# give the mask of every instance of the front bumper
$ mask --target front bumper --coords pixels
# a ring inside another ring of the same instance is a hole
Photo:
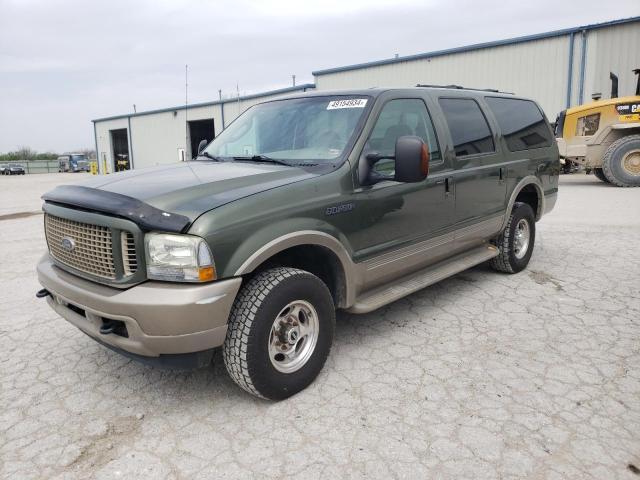
[[[206,351],[222,345],[226,336],[228,316],[241,283],[241,277],[204,284],[183,284],[149,281],[125,290],[98,284],[75,276],[54,265],[46,253],[37,266],[38,277],[42,286],[52,294],[46,300],[54,311],[88,335],[111,348],[124,351],[134,356],[155,357]],[[109,321],[122,322],[127,329],[119,329],[117,333],[101,333],[100,329]]]

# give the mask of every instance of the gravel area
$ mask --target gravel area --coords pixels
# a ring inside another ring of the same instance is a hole
[[[189,372],[159,370],[135,363],[100,346],[59,317],[33,295],[39,288],[33,268],[45,249],[41,214],[15,215],[40,210],[40,194],[58,184],[82,179],[85,175],[55,174],[0,178],[0,479],[152,478],[157,479],[328,478],[486,479],[640,479],[640,248],[640,189],[614,188],[586,175],[563,176],[557,208],[539,223],[534,254],[528,269],[516,275],[498,274],[481,265],[370,314],[359,316],[339,313],[334,347],[323,371],[310,389],[277,404],[252,398],[230,381],[218,354],[213,367]]]

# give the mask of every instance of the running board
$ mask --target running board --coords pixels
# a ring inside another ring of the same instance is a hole
[[[357,298],[355,304],[346,311],[353,313],[367,313],[372,311],[449,277],[488,260],[500,254],[498,250],[494,245],[485,244],[477,248],[443,261],[419,271],[398,279],[391,284],[376,288],[363,294]]]

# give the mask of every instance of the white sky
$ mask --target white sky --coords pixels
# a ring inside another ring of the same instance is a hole
[[[189,64],[189,103],[216,99],[220,88],[227,94],[234,94],[238,83],[242,94],[290,86],[292,73],[297,75],[297,83],[313,82],[311,71],[327,68],[406,55],[640,15],[640,0],[619,0],[604,3],[600,0],[539,0],[532,2],[497,0],[395,0],[262,0],[0,0],[0,153],[26,146],[39,150],[67,151],[93,146],[92,118],[132,112],[134,102],[139,111],[182,104],[184,100],[184,64]]]

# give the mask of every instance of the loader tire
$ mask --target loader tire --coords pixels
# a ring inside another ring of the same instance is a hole
[[[603,182],[608,183],[610,183],[606,176],[604,174],[602,168],[595,168],[594,171],[595,178],[596,177]]]
[[[602,171],[609,182],[619,187],[640,187],[640,135],[631,135],[619,139],[612,143],[605,153],[603,160]]]

